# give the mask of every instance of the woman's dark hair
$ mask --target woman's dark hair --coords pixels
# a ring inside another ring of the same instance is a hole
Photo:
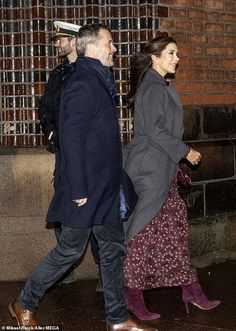
[[[138,87],[139,87],[147,71],[152,66],[152,62],[151,55],[155,55],[159,57],[168,44],[173,43],[177,44],[173,38],[169,37],[158,37],[151,40],[144,48],[140,53],[136,53],[131,59],[130,80],[130,91],[128,97],[130,104],[132,104]]]

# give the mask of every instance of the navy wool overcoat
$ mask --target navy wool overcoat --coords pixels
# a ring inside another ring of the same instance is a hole
[[[107,75],[109,68],[103,66],[100,61],[87,57],[79,57],[75,64],[75,71],[71,76],[62,97],[59,118],[59,134],[60,142],[59,161],[55,174],[56,186],[55,193],[50,204],[47,216],[47,222],[59,222],[66,226],[78,228],[88,228],[100,224],[119,222],[119,193],[121,181],[122,157],[120,136],[116,108],[107,84]],[[78,207],[73,199],[89,198],[85,205]]]

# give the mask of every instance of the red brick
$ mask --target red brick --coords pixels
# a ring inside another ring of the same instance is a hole
[[[194,44],[193,47],[193,53],[195,56],[204,55],[205,55],[205,47],[203,46],[199,46]]]
[[[206,50],[206,54],[210,56],[223,56],[225,53],[225,48],[219,47],[207,47]]]
[[[222,83],[220,82],[208,82],[208,87],[207,91],[210,92],[222,91]]]
[[[188,60],[189,62],[189,57],[181,57],[180,59],[179,66],[181,66],[177,69],[180,70],[185,69],[189,69],[189,64]]]
[[[192,81],[190,82],[189,83],[189,89],[187,89],[191,92],[201,92],[206,91],[208,87],[208,83],[206,82],[196,82]]]
[[[236,90],[236,81],[232,81],[234,82],[223,82],[222,85],[222,89],[227,92],[227,91],[229,92],[233,91],[234,93]]]
[[[224,33],[224,25],[222,24],[210,23],[206,23],[205,26],[205,30],[206,32],[217,33],[221,32]]]
[[[225,98],[225,103],[228,104],[235,104],[236,102],[236,96],[234,92],[233,94],[229,94],[227,95],[226,93]]]
[[[198,80],[204,80],[205,78],[205,71],[202,69],[198,69],[196,70],[192,70],[192,78]]]
[[[192,101],[195,106],[205,104],[204,99],[203,101],[203,97],[200,93],[200,95],[194,94],[192,96]]]
[[[236,36],[229,36],[225,35],[223,36],[222,37],[222,45],[225,46],[231,46],[235,48],[236,42]]]
[[[208,68],[208,58],[202,57],[190,57],[192,58],[183,59],[185,60],[181,62],[185,62],[185,65],[189,68],[193,69],[198,68],[202,69],[203,68]],[[182,64],[183,66],[183,63]]]
[[[175,83],[176,87],[177,91],[178,89],[178,92],[182,93],[180,92],[188,92],[189,90],[189,83],[183,82],[184,81],[179,81]]]
[[[231,57],[235,55],[236,50],[233,48],[225,48],[225,54],[226,56],[230,56]]]
[[[200,69],[193,70],[192,68],[186,69],[181,66],[181,61],[180,64],[180,68],[178,70],[178,79],[185,80],[203,80],[205,79],[205,75],[204,70]]]
[[[192,26],[193,24],[192,30],[195,32],[203,32],[204,30],[204,26],[203,22],[197,21],[193,21]]]
[[[173,5],[174,4],[174,0],[159,0],[159,4],[168,5]]]
[[[226,33],[227,34],[236,34],[236,24],[227,24],[225,25]]]
[[[222,60],[221,65],[222,63],[222,68],[235,69],[236,69],[236,60],[234,59],[229,59],[227,60]]]
[[[200,19],[205,20],[207,16],[207,13],[205,11],[201,10],[197,10],[189,9],[189,18],[192,19]]]
[[[236,2],[234,1],[230,2],[225,2],[225,11],[234,12],[236,11]]]
[[[193,94],[193,101],[194,105],[209,105],[220,104],[224,104],[225,101],[224,94],[202,94],[196,95],[198,94]]]
[[[206,79],[209,80],[224,80],[225,78],[225,71],[223,70],[214,70],[210,69],[206,71]]]
[[[192,23],[188,21],[183,21],[183,20],[181,21],[176,21],[175,23],[175,27],[177,31],[179,30],[188,31],[192,31]]]
[[[207,21],[219,22],[220,20],[220,14],[217,12],[210,12],[208,13],[207,14]]]
[[[175,39],[178,44],[181,43],[187,43],[187,34],[183,32],[180,33],[176,32],[173,31],[171,36]]]
[[[210,58],[209,61],[209,68],[219,68],[220,66],[220,59],[217,57],[213,57],[215,58]]]
[[[199,7],[203,8],[204,4],[203,6],[203,1],[201,0],[193,0],[193,6],[195,7]]]
[[[183,106],[188,105],[192,105],[193,103],[193,99],[192,95],[186,94],[187,95],[183,94],[180,94],[180,99]]]
[[[185,9],[174,8],[170,8],[170,17],[181,18],[186,18],[187,16],[187,10]]]
[[[227,22],[231,22],[235,23],[236,19],[236,14],[233,14],[229,13],[231,14],[224,13],[226,14],[221,14],[220,16],[220,20],[225,23]]]
[[[232,81],[236,80],[236,75],[235,71],[233,71],[227,70],[226,73],[226,80],[231,80]]]
[[[193,3],[193,1],[191,0],[175,0],[175,5],[183,6],[187,6],[190,7]]]
[[[183,56],[188,56],[192,54],[192,46],[188,44],[183,44],[178,42],[178,47],[180,60]]]
[[[207,38],[207,44],[210,45],[218,45],[216,46],[220,45],[220,35],[215,35],[217,34],[209,35],[208,33]]]
[[[192,70],[190,69],[185,69],[185,67],[182,67],[182,63],[180,63],[180,68],[178,70],[177,75],[178,79],[185,80],[191,80],[192,78]]]
[[[169,31],[173,29],[174,27],[174,20],[168,19],[162,19],[162,17],[159,21],[159,26],[160,30]]]
[[[194,34],[193,32],[191,35],[190,33],[187,37],[187,40],[191,43],[196,44],[194,43],[198,44],[202,44],[206,43],[207,39],[206,35],[204,34],[196,33]]]
[[[204,68],[208,68],[208,58],[202,57],[184,57],[180,62],[180,66],[183,68],[185,68],[193,70],[197,68],[201,68],[200,69]]]
[[[224,8],[225,0],[205,0],[204,5],[204,7],[211,10],[214,9],[220,10],[224,10]]]

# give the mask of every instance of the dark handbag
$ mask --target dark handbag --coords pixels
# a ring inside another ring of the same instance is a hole
[[[179,167],[177,174],[177,185],[179,194],[182,199],[185,199],[188,194],[190,193],[191,187],[191,180],[189,176],[180,168]]]
[[[133,183],[131,179],[125,171],[123,168],[121,179],[120,196],[120,215],[121,219],[123,222],[127,221],[129,217],[135,208],[136,205],[138,200],[138,196],[134,188]]]

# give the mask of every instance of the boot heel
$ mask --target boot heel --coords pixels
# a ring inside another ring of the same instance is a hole
[[[182,287],[182,299],[185,304],[186,308],[187,314],[189,314],[188,303],[190,303],[194,305],[203,310],[209,310],[213,309],[218,306],[221,302],[218,300],[208,300],[208,299],[203,291],[199,282],[195,281],[194,283],[187,285],[180,286]]]
[[[8,309],[12,317],[12,318],[16,318],[16,315],[13,309],[12,304],[14,302],[12,302],[8,305]]]
[[[185,303],[186,313],[189,314],[189,309],[188,302],[183,302]]]

